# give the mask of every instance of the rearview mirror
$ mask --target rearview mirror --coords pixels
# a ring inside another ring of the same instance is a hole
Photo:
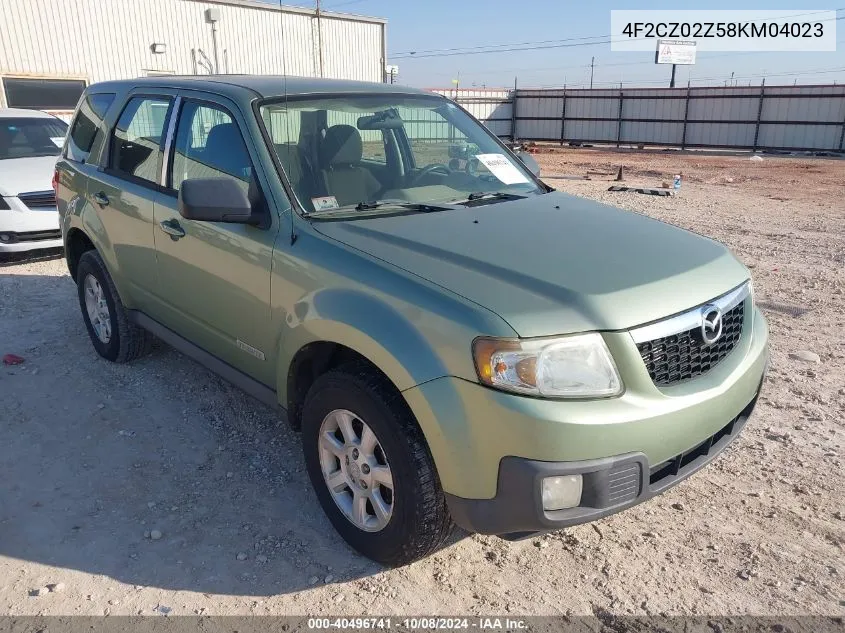
[[[178,209],[181,216],[186,219],[200,221],[238,223],[254,223],[252,206],[246,193],[236,180],[229,178],[198,178],[184,180],[181,185],[178,197]]]
[[[395,109],[389,109],[370,115],[362,116],[357,119],[357,128],[360,130],[377,130],[398,129],[402,127],[404,123],[398,113]]]
[[[517,156],[525,166],[534,176],[539,178],[540,174],[540,166],[531,154],[521,150],[516,152]]]

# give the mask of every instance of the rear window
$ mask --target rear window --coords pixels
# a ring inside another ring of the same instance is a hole
[[[61,150],[67,130],[67,126],[63,121],[53,118],[21,118],[0,118],[0,160],[44,156],[57,156]]]
[[[3,77],[3,83],[8,107],[26,108],[48,110],[71,110],[75,108],[86,87],[86,82],[82,80],[19,78]]]
[[[107,111],[115,99],[115,94],[111,93],[88,94],[85,99],[80,105],[70,130],[70,141],[67,146],[66,157],[77,162],[85,162],[88,158]]]

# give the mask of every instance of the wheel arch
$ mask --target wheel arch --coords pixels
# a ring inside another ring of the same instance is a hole
[[[76,282],[77,273],[79,261],[83,254],[90,250],[97,250],[92,240],[81,228],[76,227],[72,227],[68,230],[65,242],[65,257],[70,275],[74,282]]]
[[[381,376],[400,393],[420,383],[450,374],[433,345],[419,330],[419,323],[413,322],[391,305],[371,295],[349,290],[336,289],[317,293],[297,303],[287,320],[290,329],[282,334],[277,377],[277,391],[281,405],[287,407],[290,423],[298,429],[302,403],[309,388],[320,375],[341,365],[354,362],[365,365]]]

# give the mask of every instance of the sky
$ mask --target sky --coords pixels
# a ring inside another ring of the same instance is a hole
[[[453,80],[457,78],[460,87],[512,87],[516,79],[520,87],[590,86],[590,62],[594,56],[593,86],[668,86],[671,66],[655,65],[653,52],[611,52],[609,42],[600,44],[571,46],[573,39],[609,35],[611,9],[710,9],[782,10],[802,14],[815,10],[837,9],[836,52],[795,52],[699,53],[695,66],[677,66],[676,85],[727,85],[733,72],[735,85],[759,85],[765,75],[767,85],[802,83],[845,83],[845,0],[747,0],[743,3],[718,0],[703,2],[609,0],[522,0],[505,2],[501,0],[323,0],[323,10],[375,16],[387,18],[388,63],[399,65],[398,83],[419,87],[454,87]],[[543,42],[555,45],[569,39],[568,47],[489,53],[467,54],[466,49],[483,46]],[[414,58],[409,52],[438,51],[463,48],[451,55]],[[313,7],[313,1],[285,3]]]

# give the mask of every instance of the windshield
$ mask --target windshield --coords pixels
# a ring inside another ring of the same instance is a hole
[[[318,215],[348,213],[358,216],[395,211],[397,207],[412,209],[447,209],[451,204],[483,199],[488,204],[544,192],[521,162],[503,149],[489,132],[452,102],[436,96],[384,95],[343,95],[265,104],[260,108],[261,118],[299,202],[306,211]]]
[[[67,125],[59,119],[41,118],[0,118],[0,160],[5,159],[23,158],[43,156],[56,156],[60,153],[67,130]]]

